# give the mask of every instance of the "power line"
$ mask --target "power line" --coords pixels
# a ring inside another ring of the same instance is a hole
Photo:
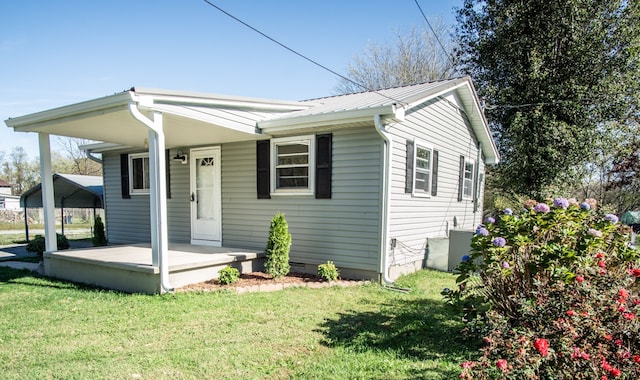
[[[296,55],[321,68],[344,80],[345,80],[359,87],[368,91],[373,92],[381,96],[398,103],[403,104],[400,100],[391,97],[381,93],[357,82],[329,68],[293,49],[266,34],[254,27],[231,14],[208,0],[203,0],[204,2],[236,21],[285,49]]]
[[[436,40],[443,51],[453,68],[455,68],[455,64],[453,60],[445,48],[443,44],[440,40],[437,34],[426,16],[417,0],[414,0],[419,10]]]

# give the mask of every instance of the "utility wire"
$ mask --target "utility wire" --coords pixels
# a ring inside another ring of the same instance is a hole
[[[417,0],[414,0],[419,10],[436,40],[443,51],[445,55],[454,69],[455,69],[455,64],[453,60],[445,48],[431,24],[426,16]]]
[[[254,27],[231,14],[208,0],[203,0],[204,2],[236,21],[285,49],[296,55],[321,68],[344,80],[345,80],[361,88],[379,95],[400,104],[405,104],[399,100],[381,93],[357,82],[329,68],[293,49],[266,34]]]

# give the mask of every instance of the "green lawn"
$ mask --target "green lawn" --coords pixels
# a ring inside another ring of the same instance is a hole
[[[414,289],[410,294],[387,290],[377,285],[315,289],[293,288],[278,292],[237,295],[228,292],[210,293],[179,293],[156,296],[130,295],[81,287],[73,284],[35,277],[29,272],[0,268],[0,371],[3,379],[174,379],[236,379],[291,378],[314,379],[449,379],[457,377],[460,362],[475,356],[476,350],[458,336],[460,325],[442,303],[439,293],[443,287],[454,287],[453,275],[429,271],[423,271],[403,279],[399,284]]]

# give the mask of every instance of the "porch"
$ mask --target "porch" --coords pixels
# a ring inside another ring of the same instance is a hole
[[[44,271],[47,276],[131,293],[142,293],[153,294],[161,292],[160,267],[152,265],[152,250],[150,244],[136,244],[52,252],[44,252]],[[173,289],[219,277],[217,272],[227,266],[235,267],[242,273],[262,270],[264,263],[264,252],[252,250],[196,245],[169,243],[168,251],[169,282]]]

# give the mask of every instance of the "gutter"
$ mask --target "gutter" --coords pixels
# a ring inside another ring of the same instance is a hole
[[[390,227],[390,221],[389,214],[391,199],[391,175],[390,171],[391,167],[392,140],[382,124],[381,118],[380,114],[374,114],[374,125],[376,130],[383,140],[385,146],[383,160],[383,187],[381,199],[382,218],[380,236],[380,272],[382,276],[381,280],[387,285],[392,286],[394,281],[389,278],[388,271],[388,244],[387,244]]]
[[[84,151],[87,156],[88,159],[101,165],[103,164],[103,160],[95,156],[94,156],[92,151],[88,149],[84,150]]]
[[[151,211],[151,219],[152,247],[155,241],[158,251],[158,264],[160,272],[160,282],[161,292],[173,292],[174,288],[169,284],[169,278],[167,227],[166,223],[167,217],[167,211],[166,202],[159,203],[155,193],[160,194],[160,198],[166,193],[166,189],[158,188],[163,186],[156,185],[156,191],[152,191],[150,195],[150,201],[152,210],[157,205],[156,209]],[[165,137],[162,127],[158,128],[155,118],[159,115],[161,117],[161,113],[154,114],[154,122],[143,115],[137,107],[135,99],[129,102],[129,109],[133,117],[149,128],[149,146],[150,166],[153,165],[151,161],[158,162],[158,146],[165,147]],[[156,178],[158,173],[165,173],[165,167],[155,168]],[[155,139],[150,138],[152,133],[156,134]],[[164,181],[164,176],[160,174],[160,181]],[[153,160],[150,158],[153,151]]]

